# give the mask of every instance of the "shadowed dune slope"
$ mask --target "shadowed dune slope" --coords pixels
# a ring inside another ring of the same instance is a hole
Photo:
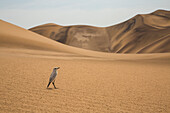
[[[105,52],[120,53],[161,53],[170,52],[170,39],[168,38],[162,42],[162,38],[169,36],[170,32],[170,11],[160,10],[155,11],[155,12],[148,14],[137,15],[134,17],[122,23],[115,25],[107,27],[102,27],[104,28],[83,25],[67,26],[61,26],[54,24],[46,24],[42,25],[29,29],[29,30],[47,37],[62,43],[65,44],[81,48],[92,50]],[[159,44],[161,43],[161,47]]]

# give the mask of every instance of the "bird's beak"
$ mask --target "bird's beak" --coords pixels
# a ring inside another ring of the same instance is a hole
[[[60,69],[60,67],[57,68]]]

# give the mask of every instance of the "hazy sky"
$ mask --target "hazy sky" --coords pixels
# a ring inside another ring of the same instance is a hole
[[[170,0],[0,0],[0,19],[1,19],[14,24],[25,28],[29,28],[38,25],[48,23],[54,23],[62,25],[73,25],[82,24],[98,26],[108,26],[120,23],[136,15],[137,14],[141,14],[150,13],[158,9],[161,9],[170,10]]]

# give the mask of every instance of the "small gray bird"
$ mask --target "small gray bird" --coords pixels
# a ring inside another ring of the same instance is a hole
[[[47,84],[47,89],[51,83],[51,81],[55,89],[56,89],[54,82],[55,82],[55,79],[57,75],[57,70],[61,67],[57,67],[53,68],[53,71],[50,76],[48,86]]]

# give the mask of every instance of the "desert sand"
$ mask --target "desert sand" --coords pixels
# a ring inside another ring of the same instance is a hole
[[[126,21],[116,25],[105,27],[96,27],[84,25],[64,26],[62,26],[50,23],[51,24],[46,24],[34,27],[29,29],[30,30],[41,35],[57,41],[67,45],[73,46],[90,50],[100,51],[104,52],[115,53],[163,53],[170,52],[170,11],[162,10],[158,10],[148,14],[139,14],[132,18]]]
[[[135,54],[119,54],[99,52],[92,51],[73,47],[62,44],[50,39],[27,30],[11,24],[4,21],[0,20],[0,87],[0,113],[6,113],[10,112],[13,113],[36,112],[58,112],[83,113],[81,112],[92,113],[133,113],[169,113],[170,111],[170,53]],[[56,80],[56,85],[57,89],[54,89],[52,85],[47,89],[48,80],[53,68],[53,67],[60,66],[59,73]],[[157,46],[156,42],[154,46]]]

